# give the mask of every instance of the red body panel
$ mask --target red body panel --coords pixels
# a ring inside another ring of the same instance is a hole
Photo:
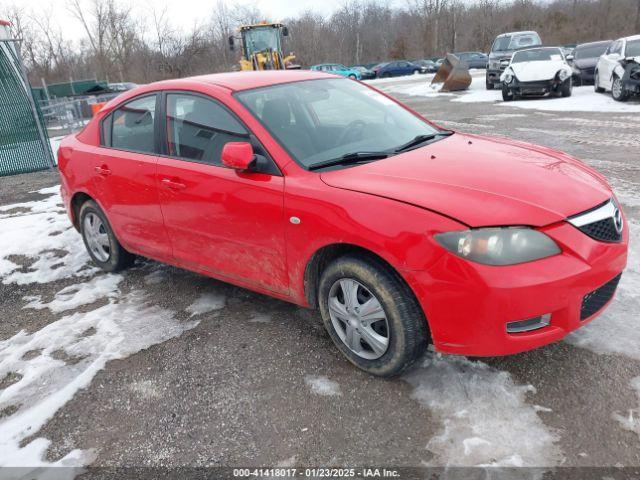
[[[596,242],[565,221],[567,217],[598,205],[613,195],[605,180],[596,172],[562,152],[504,139],[457,134],[425,147],[369,164],[320,173],[303,170],[233,96],[233,91],[298,80],[325,78],[325,74],[310,71],[233,73],[156,83],[127,92],[105,106],[81,134],[64,139],[59,155],[63,197],[72,217],[71,200],[80,192],[95,199],[107,215],[121,244],[133,252],[307,306],[304,274],[314,254],[327,245],[351,244],[375,253],[396,269],[414,292],[427,317],[436,348],[444,352],[473,355],[496,355],[514,353],[554,342],[581,325],[579,314],[582,297],[610,280],[625,268],[628,237],[626,227],[620,244]],[[194,91],[217,99],[237,115],[275,161],[283,176],[243,172],[224,167],[100,148],[99,121],[121,103],[141,93],[164,90]],[[544,231],[560,246],[562,253],[542,260],[511,266],[486,266],[464,260],[443,249],[432,237],[436,233],[491,225],[529,225]],[[534,332],[508,335],[504,324],[552,312],[551,325]]]

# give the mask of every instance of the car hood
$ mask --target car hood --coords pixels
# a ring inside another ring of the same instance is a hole
[[[456,134],[427,146],[382,160],[350,168],[323,172],[320,177],[328,186],[384,197],[428,209],[457,220],[471,227],[513,225],[545,226],[589,209],[609,199],[613,195],[603,177],[574,158],[554,150],[503,138]]]
[[[509,68],[515,73],[517,79],[522,82],[550,80],[553,79],[559,70],[564,69],[570,74],[572,69],[562,60],[556,61],[543,61],[525,62],[510,64]]]

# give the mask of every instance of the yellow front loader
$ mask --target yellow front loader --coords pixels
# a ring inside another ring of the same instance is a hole
[[[282,37],[288,36],[288,28],[282,24],[262,22],[262,23],[251,25],[247,25],[240,27],[241,52],[240,69],[244,71],[259,70],[280,70],[296,68],[301,68],[297,65],[294,65],[295,56],[291,54],[285,57],[282,51]],[[229,45],[232,51],[235,49],[235,40],[234,36],[229,36]]]

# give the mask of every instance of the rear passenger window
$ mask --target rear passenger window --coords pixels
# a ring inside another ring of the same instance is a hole
[[[173,157],[211,164],[221,164],[221,155],[222,149],[226,143],[237,141],[247,141],[248,133],[244,127],[223,107],[214,101],[197,96],[186,94],[167,94],[167,140],[168,154]]]
[[[156,99],[156,95],[152,95],[132,101],[117,109],[112,113],[110,144],[112,148],[144,153],[155,153],[154,128]]]

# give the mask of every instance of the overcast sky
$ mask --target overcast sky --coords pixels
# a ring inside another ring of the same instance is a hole
[[[140,15],[149,10],[151,4],[159,11],[165,6],[174,26],[189,28],[196,22],[202,23],[209,20],[212,11],[218,0],[120,0],[121,2],[132,2]],[[256,5],[265,15],[266,19],[273,21],[279,21],[289,17],[295,16],[307,10],[312,10],[323,15],[328,15],[345,3],[345,0],[225,0],[230,10],[235,5]],[[3,19],[3,11],[6,6],[14,4],[21,5],[37,13],[51,11],[53,17],[57,23],[63,26],[63,32],[69,39],[76,39],[84,35],[75,19],[71,18],[66,8],[66,0],[0,0],[0,19]],[[405,5],[407,0],[381,0],[381,3],[387,3],[391,5]],[[90,0],[84,0],[88,6]]]

